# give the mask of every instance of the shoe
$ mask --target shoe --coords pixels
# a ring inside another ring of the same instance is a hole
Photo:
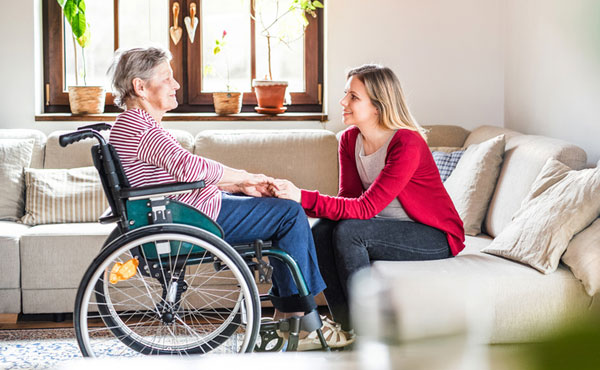
[[[322,318],[323,324],[322,329],[324,337],[329,347],[333,349],[340,348],[350,345],[355,341],[356,337],[354,333],[344,331],[339,324],[334,322],[327,318]],[[307,351],[321,349],[322,347],[316,331],[312,331],[305,339],[299,339],[297,351]]]

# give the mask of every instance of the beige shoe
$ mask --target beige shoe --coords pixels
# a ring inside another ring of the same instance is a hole
[[[325,340],[330,348],[342,348],[354,342],[356,338],[354,334],[342,330],[340,325],[323,316],[322,318],[323,324],[322,329]],[[323,348],[316,331],[312,331],[305,339],[299,339],[297,351],[306,351],[319,349]]]

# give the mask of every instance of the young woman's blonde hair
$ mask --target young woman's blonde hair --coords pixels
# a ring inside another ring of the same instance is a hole
[[[419,132],[424,139],[426,139],[426,130],[421,126],[417,122],[410,112],[403,93],[400,82],[392,70],[386,67],[375,64],[366,64],[350,70],[347,74],[347,79],[354,76],[364,83],[371,102],[377,109],[379,113],[379,122],[383,127],[394,130],[399,129],[407,129]]]

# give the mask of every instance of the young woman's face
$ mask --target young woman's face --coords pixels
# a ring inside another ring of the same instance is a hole
[[[343,110],[343,116],[342,120],[345,125],[355,125],[359,126],[366,124],[378,123],[378,113],[376,107],[372,103],[369,97],[365,86],[363,82],[355,76],[351,76],[347,81],[344,92],[344,97],[340,100]]]
[[[176,98],[176,91],[181,87],[173,77],[173,72],[169,63],[166,61],[155,67],[153,77],[149,80],[145,82],[145,99],[157,110],[165,112],[176,108],[178,105]]]

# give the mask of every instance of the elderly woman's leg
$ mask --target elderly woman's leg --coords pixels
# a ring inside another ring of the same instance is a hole
[[[223,193],[221,209],[217,221],[225,232],[225,239],[229,244],[250,243],[257,239],[270,240],[279,248],[291,255],[298,264],[311,294],[316,295],[325,288],[325,284],[319,272],[313,239],[307,217],[299,204],[293,201],[274,198],[260,198],[232,195]],[[298,293],[296,285],[287,267],[280,260],[270,259],[274,269],[273,274],[274,290],[282,297],[290,296]]]

